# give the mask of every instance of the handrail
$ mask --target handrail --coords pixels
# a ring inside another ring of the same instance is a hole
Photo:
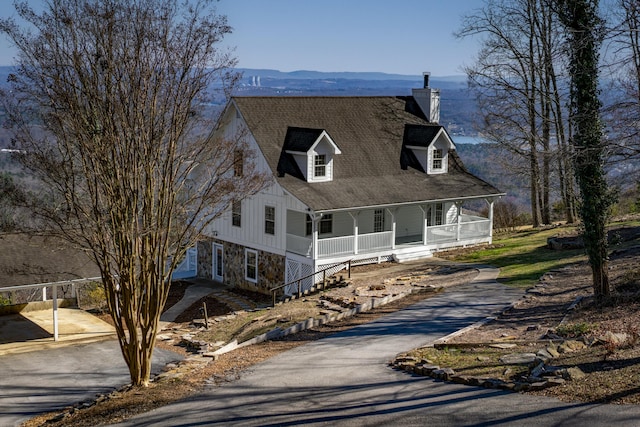
[[[320,273],[323,273],[323,284],[326,280],[326,271],[346,263],[348,271],[348,278],[352,277],[351,276],[351,264],[352,260],[350,260],[337,263],[324,268],[325,269],[320,270],[308,275],[269,289],[272,294],[274,308],[276,304],[276,291],[297,282],[298,284],[298,299],[301,295],[301,281],[314,276]]]

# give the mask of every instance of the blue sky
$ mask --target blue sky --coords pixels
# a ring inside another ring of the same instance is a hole
[[[234,47],[241,68],[267,68],[285,71],[305,70],[324,71],[364,71],[419,75],[424,71],[429,71],[435,76],[463,74],[461,67],[472,62],[478,49],[477,40],[458,40],[451,34],[459,28],[462,15],[480,7],[483,3],[478,0],[222,0],[216,5],[219,12],[227,15],[229,23],[235,32],[226,38],[225,44]],[[10,65],[15,53],[3,37],[0,41],[0,65]],[[1,0],[0,17],[12,16],[13,8],[8,0]],[[28,0],[35,7],[42,4],[42,0]]]

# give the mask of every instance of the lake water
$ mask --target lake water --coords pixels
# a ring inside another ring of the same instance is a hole
[[[484,142],[488,142],[487,141],[480,137],[476,136],[452,136],[452,141],[453,139],[454,144],[476,144]]]

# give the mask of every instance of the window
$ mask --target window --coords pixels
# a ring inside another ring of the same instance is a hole
[[[242,150],[235,150],[234,155],[233,165],[234,171],[234,176],[241,177],[243,176],[243,170],[244,154]]]
[[[306,235],[308,236],[312,234],[313,227],[312,226],[312,220],[310,216],[310,215],[307,214],[306,217],[306,226],[305,231],[306,229]]]
[[[376,209],[374,212],[374,232],[378,233],[379,232],[383,232],[384,230],[384,210],[382,209]]]
[[[443,203],[437,203],[432,206],[428,206],[426,216],[427,218],[427,226],[434,226],[443,225]]]
[[[321,154],[319,155],[315,155],[314,160],[314,177],[325,177],[326,175],[326,156],[325,154]]]
[[[249,249],[245,249],[245,280],[255,283],[257,282],[258,262],[258,255],[257,251]]]
[[[319,232],[321,234],[328,234],[332,233],[332,214],[324,214],[321,219],[320,221]]]
[[[275,207],[269,206],[265,206],[265,233],[268,234],[275,235]]]
[[[443,224],[443,204],[441,203],[436,203],[435,205],[434,220],[434,225],[438,226]]]
[[[241,227],[241,201],[233,201],[232,204],[232,225],[237,227]]]
[[[443,168],[443,150],[438,148],[432,150],[432,169],[435,170],[442,170]]]

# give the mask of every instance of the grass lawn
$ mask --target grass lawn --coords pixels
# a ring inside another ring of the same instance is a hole
[[[514,232],[498,234],[494,237],[494,241],[492,247],[462,254],[453,259],[457,261],[482,263],[501,268],[499,279],[502,283],[517,287],[532,287],[543,274],[552,270],[587,259],[584,249],[568,250],[552,250],[547,248],[547,238],[559,235],[567,235],[576,233],[576,226],[561,226],[549,229],[537,230],[531,228]],[[609,228],[616,228],[640,225],[639,221],[613,222]],[[614,249],[619,246],[610,245],[610,249]]]

